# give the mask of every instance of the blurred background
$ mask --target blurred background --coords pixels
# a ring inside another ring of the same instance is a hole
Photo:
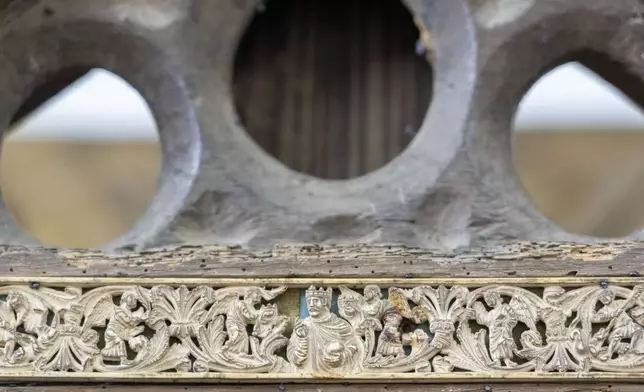
[[[341,179],[359,176],[381,167],[403,151],[414,136],[431,101],[432,70],[410,14],[398,0],[384,0],[363,8],[358,1],[270,0],[258,12],[239,46],[235,63],[233,90],[239,117],[257,143],[290,168],[323,178]],[[46,86],[18,114],[5,138],[0,157],[0,180],[4,197],[19,224],[49,246],[96,247],[125,233],[145,211],[154,194],[162,160],[154,116],[137,90],[120,77],[102,69],[80,71],[72,77],[52,76],[58,87]],[[643,111],[607,81],[579,63],[567,63],[547,73],[527,92],[516,113],[514,152],[516,169],[525,187],[544,214],[569,231],[605,237],[624,236],[644,225],[644,209],[640,204],[644,190],[644,124]]]

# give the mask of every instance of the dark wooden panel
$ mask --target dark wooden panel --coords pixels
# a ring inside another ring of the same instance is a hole
[[[236,59],[234,93],[239,114],[248,131],[264,149],[294,169],[324,178],[344,178],[357,176],[378,168],[396,156],[405,148],[422,122],[432,94],[432,71],[424,56],[414,53],[418,33],[410,13],[399,0],[326,0],[269,0],[265,10],[256,16],[240,45]]]

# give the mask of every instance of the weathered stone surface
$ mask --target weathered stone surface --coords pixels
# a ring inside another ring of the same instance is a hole
[[[102,67],[118,73],[140,90],[149,102],[159,125],[164,154],[164,166],[158,193],[149,210],[131,232],[107,247],[224,243],[263,248],[280,243],[314,242],[323,243],[404,243],[408,245],[446,249],[507,239],[570,240],[595,241],[566,233],[541,215],[526,195],[515,174],[511,157],[512,119],[515,107],[532,82],[549,69],[568,60],[579,60],[637,99],[642,74],[640,14],[642,3],[634,0],[617,1],[556,0],[530,1],[474,0],[470,1],[410,0],[404,2],[414,14],[425,44],[429,45],[435,76],[433,100],[426,119],[412,145],[386,167],[365,176],[341,182],[327,181],[295,173],[265,154],[245,134],[236,116],[230,91],[232,59],[247,22],[256,10],[257,0],[181,1],[107,0],[45,0],[39,1],[4,1],[0,17],[0,80],[4,86],[0,98],[0,126],[5,126],[26,97],[49,78],[74,66]],[[17,244],[36,243],[18,228],[4,206],[0,218],[2,243]]]

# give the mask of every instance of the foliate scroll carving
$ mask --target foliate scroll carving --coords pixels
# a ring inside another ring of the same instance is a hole
[[[0,287],[0,373],[35,375],[63,372],[155,375],[161,373],[192,374],[199,377],[220,373],[255,375],[281,374],[293,377],[344,377],[410,373],[422,378],[453,372],[493,373],[506,378],[508,374],[535,373],[644,373],[644,285],[626,286],[547,287],[536,289],[507,285],[488,285],[481,287],[450,286],[382,287],[372,285],[357,289],[339,285],[335,287],[310,287],[302,292],[306,310],[301,317],[289,317],[280,313],[277,303],[287,287],[195,287],[159,285],[146,287],[135,285],[104,286],[85,290],[74,286],[62,290],[44,287],[36,289],[26,285]]]

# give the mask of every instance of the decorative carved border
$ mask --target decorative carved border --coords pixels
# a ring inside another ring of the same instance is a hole
[[[589,380],[644,381],[644,278],[516,278],[494,279],[285,279],[49,278],[45,279],[3,278],[0,282],[0,380],[131,381],[144,379],[148,382],[245,382],[334,381],[373,382],[395,378],[399,382],[441,382]]]

